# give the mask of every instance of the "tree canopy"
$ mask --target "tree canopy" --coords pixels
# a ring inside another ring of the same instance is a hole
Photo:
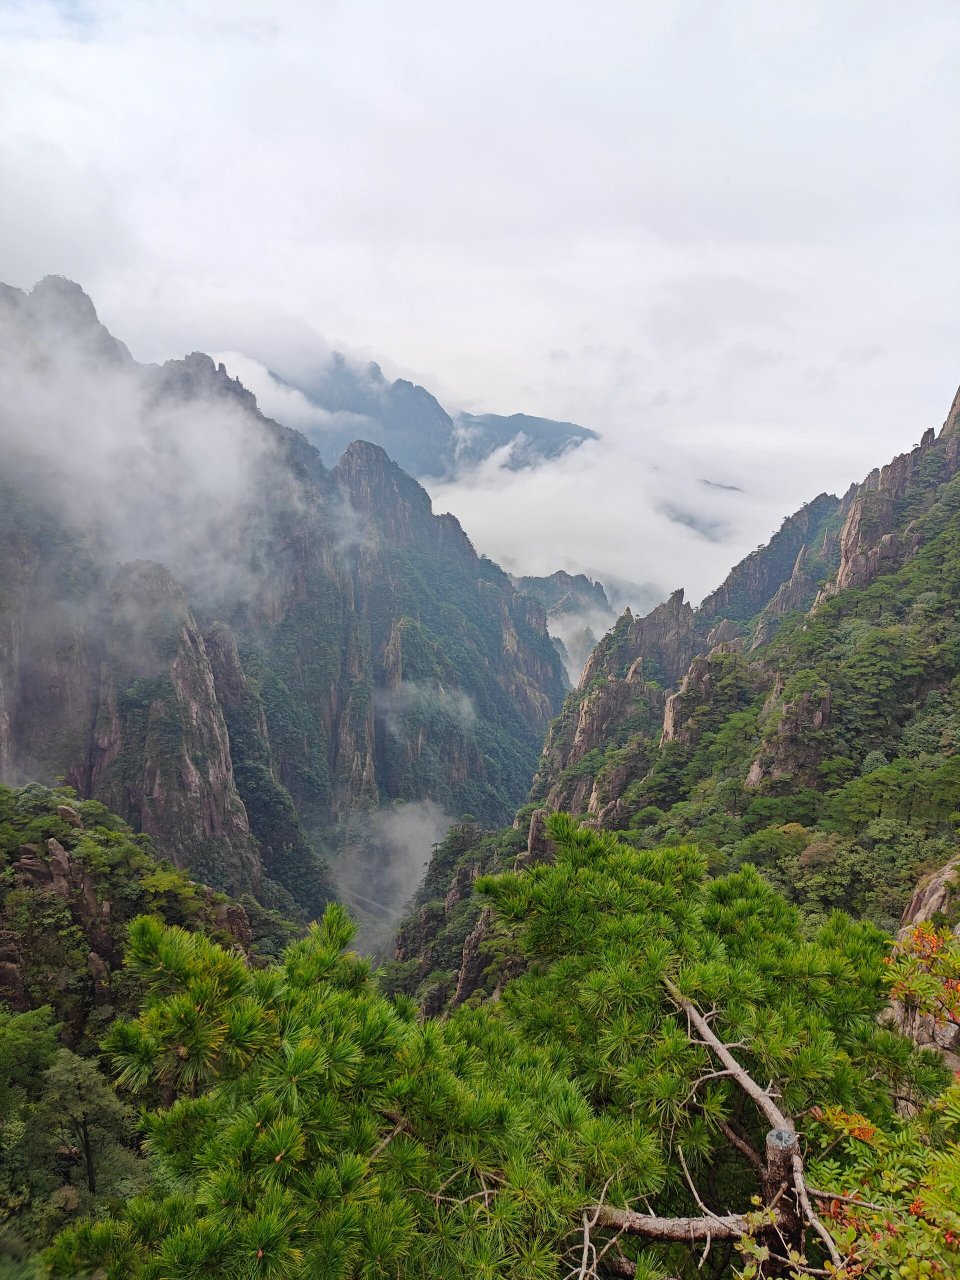
[[[906,1240],[923,1237],[922,1274],[954,1275],[960,1262],[951,1190],[957,1177],[958,1102],[941,1061],[880,1022],[893,982],[906,995],[910,960],[885,965],[890,949],[879,929],[836,914],[809,937],[800,916],[750,867],[712,881],[695,846],[638,850],[558,815],[549,821],[555,862],[480,880],[478,887],[498,921],[494,943],[502,978],[498,999],[469,1003],[444,1019],[420,1019],[411,1000],[384,996],[368,963],[348,950],[354,926],[339,905],[271,967],[257,969],[207,938],[142,916],[132,924],[126,962],[148,992],[138,1019],[115,1023],[105,1043],[121,1086],[143,1101],[152,1183],[146,1192],[66,1231],[48,1254],[53,1274],[143,1278],[262,1277],[272,1280],[478,1277],[538,1280],[633,1275],[649,1280],[688,1275],[910,1275]]]

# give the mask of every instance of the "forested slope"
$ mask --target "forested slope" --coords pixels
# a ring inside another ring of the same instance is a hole
[[[825,499],[805,509],[802,531],[795,516],[766,549],[754,554],[693,614],[674,607],[674,631],[652,635],[651,619],[623,619],[600,645],[551,733],[532,798],[548,807],[570,808],[644,846],[695,836],[723,866],[755,863],[810,915],[841,907],[894,929],[917,877],[948,860],[955,845],[960,783],[957,749],[960,661],[960,437],[956,403],[943,429],[851,490],[834,512]],[[780,573],[747,573],[776,552]],[[743,590],[746,578],[763,584],[754,596]],[[787,584],[777,581],[793,556]]]
[[[189,932],[199,931],[260,963],[280,952],[295,930],[248,898],[244,906],[193,882],[171,864],[158,859],[150,843],[97,801],[79,801],[71,790],[32,785],[15,790],[0,786],[0,1275],[20,1274],[14,1263],[47,1241],[60,1226],[128,1195],[149,1181],[134,1108],[116,1096],[98,1044],[116,1016],[135,1012],[145,989],[123,965],[130,922],[142,912]]]
[[[949,870],[921,891],[899,941],[890,934],[917,874],[953,858],[958,814],[954,712],[960,650],[953,609],[960,584],[957,412],[946,427],[842,500],[807,509],[696,615],[677,596],[646,619],[624,618],[599,649],[553,730],[534,795],[511,828],[491,831],[465,816],[437,848],[392,972],[382,977],[350,948],[355,929],[341,905],[283,951],[283,927],[248,898],[246,912],[152,861],[142,839],[93,804],[36,788],[0,793],[4,848],[5,978],[15,1010],[0,1019],[5,1246],[23,1275],[155,1280],[248,1276],[284,1280],[576,1280],[833,1276],[838,1280],[950,1277],[960,1273],[960,1104],[944,1034],[960,1030],[960,959]],[[210,686],[231,738],[262,733],[264,686],[230,626],[209,628]],[[148,638],[178,666],[200,652],[175,588]],[[812,566],[796,612],[771,605]],[[579,796],[576,816],[545,812],[561,795]],[[687,670],[674,691],[661,681],[683,654]],[[48,988],[62,1001],[55,1014],[34,1008]],[[354,508],[362,508],[370,469],[360,466]],[[394,507],[394,542],[413,518]]]

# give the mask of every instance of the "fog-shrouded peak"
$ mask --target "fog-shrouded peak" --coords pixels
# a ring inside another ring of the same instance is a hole
[[[28,292],[0,284],[0,333],[11,347],[33,343],[35,354],[65,358],[71,355],[78,359],[101,360],[120,365],[131,363],[132,358],[126,346],[118,340],[101,324],[94,303],[79,284],[59,275],[46,275]]]
[[[596,432],[576,425],[518,412],[508,416],[448,411],[430,391],[407,377],[388,379],[377,362],[352,358],[340,352],[321,352],[313,362],[271,368],[239,352],[226,352],[219,358],[255,392],[265,413],[304,432],[329,465],[350,441],[360,436],[381,445],[399,465],[414,476],[450,479],[496,454],[513,470],[532,468],[598,437]]]

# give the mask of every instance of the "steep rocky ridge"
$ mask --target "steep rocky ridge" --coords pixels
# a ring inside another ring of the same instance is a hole
[[[595,649],[569,702],[587,710],[575,718],[567,708],[552,728],[531,797],[555,807],[581,809],[589,789],[582,780],[572,789],[560,780],[592,751],[604,751],[612,727],[589,713],[602,688],[605,696],[632,670],[634,683],[639,678],[668,690],[682,685],[683,694],[702,684],[707,654],[746,649],[756,654],[755,668],[764,668],[764,656],[784,622],[848,590],[866,588],[878,577],[895,572],[915,554],[926,537],[922,517],[943,498],[960,462],[956,401],[940,434],[928,429],[918,445],[851,488],[842,500],[823,494],[786,520],[774,537],[733,569],[723,585],[692,610],[679,590],[645,617],[635,618],[628,610]],[[813,786],[822,754],[820,739],[831,717],[830,689],[800,691],[797,700],[781,700],[775,665],[767,665],[767,717],[776,715],[774,732],[766,731],[746,778],[749,787],[801,775]],[[662,744],[685,745],[675,730],[677,694],[666,697]],[[622,775],[625,786],[637,781],[635,772]]]
[[[945,866],[924,877],[912,895],[905,909],[901,922],[901,933],[921,923],[941,918],[954,920],[958,913],[958,892],[960,888],[960,859],[955,859]]]
[[[95,796],[153,839],[158,847],[173,851],[176,862],[205,879],[225,884],[234,892],[258,892],[262,865],[234,779],[230,743],[205,642],[182,589],[164,567],[140,561],[123,566],[111,583],[95,716],[86,760],[67,776],[83,795]],[[25,701],[22,715],[31,715],[30,700]]]
[[[516,592],[504,572],[477,554],[453,516],[433,516],[428,495],[375,445],[356,442],[330,471],[303,436],[261,416],[250,393],[203,354],[157,366],[138,366],[100,325],[92,305],[77,287],[54,279],[28,295],[7,289],[0,299],[0,323],[8,340],[0,360],[4,500],[0,505],[0,779],[69,779],[83,795],[104,798],[173,860],[211,883],[258,895],[265,902],[314,916],[332,890],[323,855],[333,855],[356,817],[399,802],[430,801],[453,816],[466,810],[493,824],[508,817],[524,797],[548,721],[562,698],[562,672],[539,604]]]
[[[0,1000],[17,1012],[52,1004],[65,1042],[92,1049],[113,1017],[136,1006],[137,986],[121,969],[129,922],[140,913],[151,913],[190,930],[199,929],[248,954],[265,941],[269,952],[292,931],[251,904],[251,916],[240,904],[195,883],[157,858],[148,837],[134,834],[126,824],[96,801],[78,801],[71,789],[50,789],[33,784],[15,791],[0,785]]]
[[[573,575],[561,570],[545,577],[526,576],[510,578],[518,591],[540,602],[546,610],[548,628],[572,683],[576,683],[597,641],[597,636],[602,634],[615,622],[615,613],[602,583],[593,581],[584,574]]]
[[[960,438],[957,433],[956,412],[953,407],[938,437],[931,427],[924,434],[919,444],[882,468],[873,471],[844,504],[846,518],[839,537],[840,561],[835,578],[826,585],[825,593],[830,595],[851,587],[864,587],[881,574],[903,562],[919,544],[920,536],[915,520],[932,501],[939,488],[955,474],[960,458]]]
[[[732,570],[722,585],[703,600],[697,611],[697,629],[702,634],[721,622],[749,623],[771,604],[781,590],[797,577],[799,559],[808,577],[818,578],[830,570],[836,558],[836,532],[841,504],[836,497],[823,493],[785,520],[770,542],[750,554]],[[795,608],[807,608],[814,598],[812,592],[802,593],[794,589]]]
[[[396,936],[393,962],[386,967],[385,984],[389,990],[415,995],[427,1016],[435,1015],[449,1005],[458,1004],[483,987],[491,995],[494,984],[483,985],[490,960],[490,917],[473,896],[473,885],[478,875],[507,869],[523,858],[528,844],[526,825],[519,823],[499,833],[488,833],[474,823],[462,822],[454,825],[437,848]]]
[[[904,912],[899,933],[902,944],[917,927],[929,922],[952,925],[954,933],[960,935],[958,892],[960,888],[960,860],[954,860],[924,877],[911,897]],[[960,1027],[948,1020],[939,1020],[928,1014],[921,1013],[917,1005],[909,1001],[893,1000],[888,1015],[890,1024],[921,1046],[937,1049],[952,1071],[960,1070]]]
[[[584,574],[570,574],[562,569],[550,575],[542,577],[531,576],[511,577],[513,584],[519,591],[540,601],[547,611],[548,617],[569,614],[582,614],[593,610],[612,615],[612,608],[602,583],[593,581]]]

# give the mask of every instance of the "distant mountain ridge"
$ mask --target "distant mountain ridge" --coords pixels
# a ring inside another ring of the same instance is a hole
[[[419,478],[449,478],[464,467],[475,466],[499,451],[503,451],[503,465],[511,469],[529,468],[558,457],[588,441],[598,439],[598,433],[575,424],[517,413],[512,415],[449,413],[429,390],[406,379],[387,380],[377,362],[359,363],[336,351],[310,371],[293,374],[266,370],[267,388],[297,393],[303,398],[296,408],[297,421],[289,423],[302,430],[328,464],[357,436],[382,446],[405,471]],[[280,407],[273,411],[282,419]]]
[[[614,623],[616,615],[603,585],[582,574],[571,575],[563,569],[547,576],[511,577],[515,587],[524,594],[539,601],[546,610],[548,629],[562,659],[570,684],[575,684],[597,641],[598,634],[602,635]]]
[[[613,609],[603,584],[588,577],[584,574],[571,574],[561,569],[548,576],[512,576],[511,579],[517,589],[539,600],[551,615],[581,614],[591,609],[613,616]]]
[[[645,604],[648,608],[657,598],[656,590],[648,584],[642,584],[610,576],[604,584],[582,573],[572,574],[562,569],[546,576],[510,576],[514,586],[524,594],[540,602],[547,612],[548,629],[562,659],[571,685],[575,686],[598,641],[615,623],[618,609],[622,609],[628,600],[634,607]]]

